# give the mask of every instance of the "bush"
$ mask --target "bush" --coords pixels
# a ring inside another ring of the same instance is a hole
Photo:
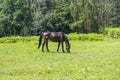
[[[0,38],[0,43],[10,43],[23,42],[28,42],[38,40],[38,37],[37,36],[27,37],[15,36],[11,36],[13,37],[6,37]]]
[[[104,30],[104,34],[109,36],[113,38],[119,38],[120,36],[120,28],[105,28]]]
[[[87,41],[85,40],[92,41],[99,41],[104,40],[104,36],[100,34],[91,33],[89,34],[81,34],[73,33],[69,33],[71,34],[67,35],[69,39],[70,40],[74,40]],[[6,37],[0,38],[0,43],[10,43],[23,42],[37,41],[38,41],[39,37],[40,36],[32,36],[26,37],[16,36],[12,36],[10,37]]]
[[[76,40],[87,41],[85,40],[92,41],[100,41],[104,40],[104,36],[101,34],[92,33],[86,34],[82,34],[72,33],[68,35],[69,40]]]

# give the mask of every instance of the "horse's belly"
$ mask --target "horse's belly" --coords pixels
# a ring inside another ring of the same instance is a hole
[[[49,39],[53,42],[61,42],[62,40],[58,38],[59,39],[54,38],[53,39]]]

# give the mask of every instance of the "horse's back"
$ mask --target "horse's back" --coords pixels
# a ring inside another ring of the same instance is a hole
[[[63,32],[51,32],[51,34],[54,34],[56,36],[60,36],[64,34]]]
[[[49,38],[51,41],[56,42],[60,42],[64,41],[63,38],[63,32],[51,32]]]

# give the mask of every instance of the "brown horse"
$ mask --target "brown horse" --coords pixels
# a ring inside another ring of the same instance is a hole
[[[42,36],[44,39],[44,41],[42,45],[42,52],[44,52],[44,45],[46,44],[47,51],[49,52],[48,45],[48,40],[51,40],[53,42],[58,42],[58,44],[57,53],[59,50],[60,42],[62,45],[62,51],[65,52],[64,49],[63,41],[64,42],[65,40],[66,45],[66,49],[69,54],[70,50],[70,46],[69,41],[67,37],[68,36],[65,36],[63,32],[44,32],[40,34],[39,42],[38,47],[39,48],[40,48],[42,41]]]

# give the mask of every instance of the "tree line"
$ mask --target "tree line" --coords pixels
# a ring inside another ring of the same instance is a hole
[[[0,36],[23,35],[21,36],[30,35],[34,35],[44,31],[62,31],[66,33],[74,32],[81,33],[89,33],[93,32],[98,33],[101,28],[109,27],[120,27],[120,9],[119,11],[120,5],[119,0],[0,0]]]

